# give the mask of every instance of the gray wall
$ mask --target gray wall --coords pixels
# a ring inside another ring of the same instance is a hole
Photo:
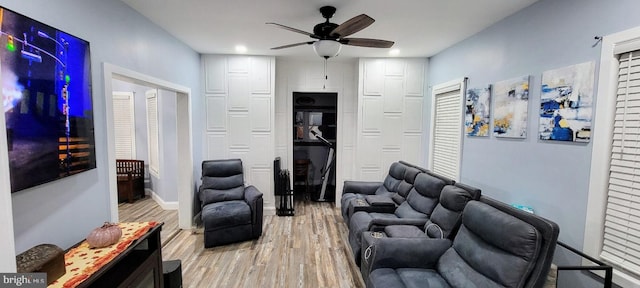
[[[544,142],[537,139],[540,97],[541,73],[546,70],[589,61],[597,61],[596,72],[599,66],[600,45],[592,47],[596,42],[593,36],[613,33],[640,25],[640,18],[636,16],[640,8],[640,2],[636,0],[603,1],[599,0],[542,0],[516,14],[432,57],[429,72],[429,85],[432,86],[459,77],[469,76],[469,87],[485,87],[489,84],[523,75],[531,75],[528,135],[525,140],[508,140],[491,137],[485,139],[464,137],[461,182],[481,187],[484,194],[506,202],[531,205],[536,213],[557,222],[560,227],[560,240],[578,249],[582,248],[584,235],[592,144]],[[561,274],[561,281],[583,281],[571,274]],[[564,287],[589,287],[591,282],[585,280],[585,283],[572,283]],[[566,256],[556,254],[556,259],[562,262]],[[596,100],[604,95],[596,95]]]
[[[158,178],[152,175],[152,189],[164,202],[178,202],[177,174],[178,176],[177,165],[177,126],[177,108],[176,104],[177,98],[176,92],[158,89],[159,109],[159,122],[160,139],[159,143],[160,177]]]
[[[1,5],[82,38],[91,43],[94,111],[96,139],[97,169],[13,194],[14,232],[0,231],[0,237],[15,237],[16,254],[40,243],[52,243],[66,249],[86,236],[90,230],[110,219],[106,134],[105,101],[102,64],[106,62],[191,88],[193,95],[200,95],[200,69],[199,54],[155,25],[120,1],[82,0],[33,0],[29,1],[15,0],[0,0]],[[202,141],[200,133],[193,133],[194,171],[201,161]],[[193,119],[201,119],[203,102],[199,97],[192,97]],[[202,131],[201,121],[193,121],[193,131]]]

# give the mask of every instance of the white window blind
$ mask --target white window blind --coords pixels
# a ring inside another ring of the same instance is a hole
[[[113,95],[114,130],[115,134],[115,145],[116,159],[135,159],[135,130],[134,126],[135,120],[134,115],[133,96],[133,92],[114,92]]]
[[[615,265],[634,274],[639,275],[640,267],[640,50],[620,55],[618,80],[617,101],[613,133],[609,181],[607,204],[605,216],[604,235],[601,257]]]
[[[462,110],[463,100],[462,102],[464,82],[438,89],[434,88],[434,108],[432,140],[431,159],[431,170],[436,173],[455,180],[459,180],[461,145],[461,140],[463,119]]]
[[[149,154],[149,167],[150,173],[159,178],[160,173],[159,164],[159,132],[158,109],[158,103],[157,90],[150,90],[145,93],[146,97],[147,115],[147,128],[148,132]]]

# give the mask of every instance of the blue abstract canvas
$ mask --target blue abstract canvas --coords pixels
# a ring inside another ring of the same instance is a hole
[[[467,90],[465,106],[465,129],[467,136],[473,136],[486,137],[489,135],[490,117],[490,87],[479,89],[469,89]]]
[[[582,142],[589,142],[591,137],[591,130],[595,61],[588,62],[546,71],[542,75],[539,132],[539,139],[546,140]]]
[[[495,137],[516,138],[526,138],[527,123],[528,115],[529,75],[498,82],[493,85],[494,111],[494,126],[493,131]]]

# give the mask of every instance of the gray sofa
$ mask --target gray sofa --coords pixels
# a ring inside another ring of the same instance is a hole
[[[371,272],[365,280],[368,287],[504,287],[542,287],[551,264],[559,231],[558,227],[554,222],[512,207],[504,203],[482,196],[479,201],[470,201],[465,207],[462,214],[462,223],[453,241],[446,239],[410,238],[380,238],[375,244],[375,252],[371,258]]]
[[[454,238],[462,222],[462,212],[468,202],[479,199],[481,194],[481,190],[461,183],[456,183],[453,185],[448,185],[443,188],[440,197],[439,202],[424,225],[394,225],[384,226],[382,232],[376,232],[366,231],[362,233],[361,246],[361,272],[363,279],[367,279],[370,272],[371,263],[370,259],[375,252],[375,242],[382,237],[401,238],[451,239]]]
[[[369,181],[345,181],[341,201],[341,210],[344,221],[348,225],[350,217],[356,212],[361,211],[372,212],[391,213],[402,203],[412,187],[406,178],[405,172],[409,167],[410,175],[414,176],[421,172],[427,172],[422,168],[403,161],[391,163],[388,173],[383,182]]]
[[[453,184],[454,181],[438,175],[428,172],[419,172],[412,181],[413,175],[409,174],[410,168],[405,171],[405,181],[414,185],[405,198],[407,200],[402,202],[393,213],[364,212],[364,211],[355,212],[349,220],[349,232],[348,239],[357,265],[360,265],[361,237],[362,233],[366,231],[372,231],[388,225],[425,225],[434,209],[438,204],[441,191],[444,186]],[[402,197],[402,195],[398,195],[396,198]]]
[[[198,195],[199,205],[201,209],[201,218],[204,228],[204,242],[205,248],[259,238],[262,233],[263,211],[263,194],[253,186],[244,187],[244,181],[242,163],[240,159],[231,159],[229,160],[208,160],[202,162],[202,184],[199,188]]]

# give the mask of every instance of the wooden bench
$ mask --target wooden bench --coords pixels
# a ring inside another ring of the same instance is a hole
[[[144,160],[131,160],[117,159],[116,162],[117,179],[118,199],[118,203],[126,201],[129,203],[133,203],[136,198],[144,198],[144,179],[145,175]]]

